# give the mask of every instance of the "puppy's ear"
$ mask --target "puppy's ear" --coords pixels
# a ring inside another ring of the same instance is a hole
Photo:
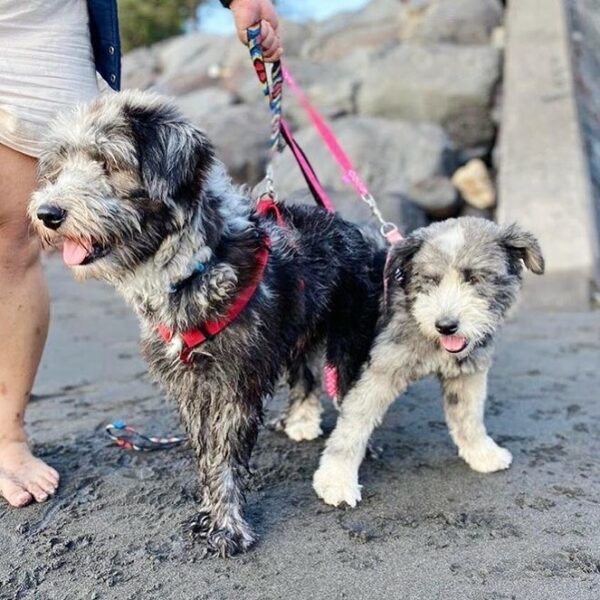
[[[136,143],[141,177],[150,197],[163,202],[189,202],[195,199],[214,160],[214,150],[206,136],[186,119],[173,107],[165,103],[148,107],[130,107],[127,111]]]
[[[536,274],[544,274],[545,263],[539,243],[533,234],[523,230],[514,223],[502,229],[500,236],[500,242],[506,250],[512,267],[515,271],[520,272],[520,262],[522,261],[529,270]]]
[[[413,233],[412,235],[390,248],[385,267],[384,274],[384,280],[386,283],[387,294],[391,293],[392,288],[398,286],[404,286],[407,282],[410,275],[410,263],[412,259],[421,247],[423,243],[423,239]],[[389,296],[385,300],[386,304],[389,304]]]

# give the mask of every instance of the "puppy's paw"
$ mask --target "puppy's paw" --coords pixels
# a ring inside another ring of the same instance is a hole
[[[498,471],[508,469],[512,461],[512,454],[506,449],[499,446],[488,436],[482,443],[462,448],[459,452],[459,454],[473,470],[483,473],[489,473]]]
[[[335,463],[320,466],[313,476],[313,487],[317,495],[327,504],[337,507],[344,503],[353,508],[361,501],[361,485],[359,485],[357,476],[354,476],[346,469],[336,467]]]
[[[257,542],[257,537],[246,523],[241,523],[229,528],[216,529],[210,532],[206,537],[207,549],[208,554],[226,558],[244,552]]]
[[[314,440],[323,434],[320,424],[320,420],[302,419],[298,419],[292,420],[288,419],[285,423],[284,430],[287,436],[294,441]]]
[[[312,395],[303,401],[291,406],[283,422],[283,428],[287,436],[294,441],[313,440],[322,435],[322,430],[320,425],[322,409],[320,401],[316,396]]]

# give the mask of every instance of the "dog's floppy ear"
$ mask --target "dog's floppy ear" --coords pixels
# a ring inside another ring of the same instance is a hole
[[[523,230],[514,223],[502,229],[500,236],[500,242],[506,249],[510,263],[517,272],[520,271],[520,260],[531,271],[536,274],[544,274],[545,263],[539,243],[533,234]]]
[[[386,294],[390,293],[392,288],[397,285],[404,286],[408,280],[410,268],[410,262],[421,247],[423,243],[423,239],[414,233],[390,248],[386,262],[384,272],[384,277]],[[388,306],[390,298],[386,297],[385,302]]]
[[[137,146],[140,173],[150,198],[164,202],[184,202],[191,201],[196,197],[205,178],[214,160],[214,150],[206,136],[179,113],[177,109],[164,103],[144,107],[132,106],[126,110]]]

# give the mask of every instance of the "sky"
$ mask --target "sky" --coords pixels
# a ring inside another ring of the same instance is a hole
[[[282,16],[297,21],[303,21],[311,19],[318,20],[324,20],[339,12],[356,10],[367,4],[368,0],[277,0],[277,10]],[[211,0],[199,8],[200,30],[210,33],[230,33],[232,29],[231,17],[222,7],[219,0]]]

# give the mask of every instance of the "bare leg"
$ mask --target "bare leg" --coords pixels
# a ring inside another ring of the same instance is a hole
[[[484,408],[487,392],[487,371],[450,379],[441,379],[444,395],[444,402],[446,418],[450,434],[459,451],[459,456],[463,458],[473,470],[485,473],[506,469],[511,465],[512,457],[509,451],[497,445],[492,438],[487,435],[484,423]]]
[[[24,414],[47,335],[49,312],[48,294],[39,259],[39,244],[30,231],[26,211],[27,202],[36,184],[36,160],[0,145],[0,415],[0,494],[13,506],[22,507],[33,500],[44,501],[56,490],[59,477],[56,471],[32,455],[29,449],[24,428]]]
[[[358,482],[358,471],[365,454],[368,441],[375,427],[379,425],[387,409],[397,396],[405,389],[406,385],[394,375],[394,369],[387,363],[384,351],[373,355],[371,365],[343,400],[337,424],[326,444],[325,449],[320,461],[320,465],[313,478],[313,486],[318,496],[328,504],[337,506],[344,502],[353,508],[361,499],[361,487]]]

